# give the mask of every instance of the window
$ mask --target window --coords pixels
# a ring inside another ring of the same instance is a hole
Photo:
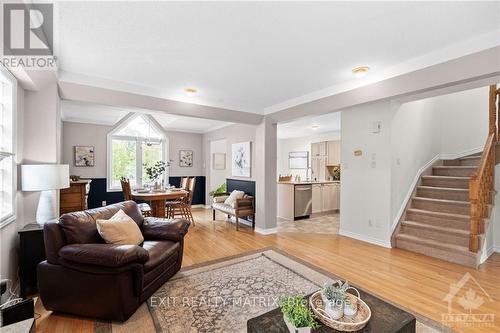
[[[162,127],[156,121],[152,116],[141,114],[129,114],[115,126],[115,127],[108,135],[108,171],[107,184],[109,191],[121,190],[120,178],[123,177],[129,178],[132,186],[137,188],[150,181],[146,176],[145,167],[151,165],[157,161],[166,161],[168,143]]]
[[[15,143],[16,127],[15,111],[16,91],[16,82],[10,73],[0,66],[0,159],[0,228],[15,220],[15,209],[16,181],[17,183],[16,174]]]

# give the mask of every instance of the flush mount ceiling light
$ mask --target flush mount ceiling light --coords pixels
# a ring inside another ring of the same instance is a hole
[[[189,96],[193,96],[197,93],[197,89],[193,88],[185,88],[184,90],[187,95]]]
[[[314,130],[320,129],[318,128],[321,126],[318,125],[313,125],[310,127]]]
[[[356,67],[352,69],[352,73],[357,77],[361,77],[365,76],[368,72],[370,68],[366,66],[359,66],[361,67]]]

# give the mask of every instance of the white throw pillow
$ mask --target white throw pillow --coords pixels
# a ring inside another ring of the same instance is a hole
[[[243,198],[245,193],[242,191],[237,190],[233,190],[230,195],[224,202],[226,204],[234,207],[234,203],[235,204],[237,199],[239,199]]]
[[[143,236],[138,226],[133,219],[126,214],[122,209],[121,209],[108,220],[98,219],[96,222],[98,231],[100,235],[105,241],[106,243],[122,245],[140,245],[144,240]]]

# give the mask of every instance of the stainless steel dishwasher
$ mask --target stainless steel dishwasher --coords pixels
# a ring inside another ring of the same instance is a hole
[[[294,219],[305,217],[309,217],[311,213],[312,209],[312,187],[311,183],[306,185],[295,185],[294,196]]]

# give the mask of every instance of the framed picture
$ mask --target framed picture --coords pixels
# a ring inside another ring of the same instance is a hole
[[[289,169],[307,169],[308,165],[309,156],[309,152],[307,151],[302,151],[298,152],[289,152]]]
[[[226,166],[226,154],[224,153],[214,153],[213,156],[213,169],[216,170],[225,170]]]
[[[182,167],[192,167],[193,165],[193,151],[191,150],[180,150],[179,153],[179,166]]]
[[[75,166],[80,167],[94,167],[95,161],[94,146],[74,146],[74,154],[75,160],[74,162]]]
[[[232,144],[232,175],[240,177],[251,177],[251,142],[244,142],[240,143]]]

